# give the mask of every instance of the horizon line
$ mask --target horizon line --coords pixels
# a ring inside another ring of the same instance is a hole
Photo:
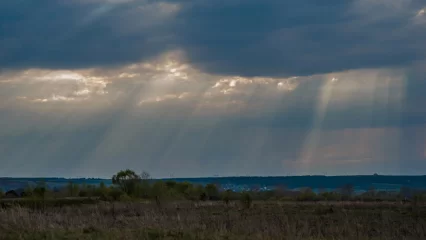
[[[224,176],[210,176],[188,177],[175,177],[153,178],[150,179],[157,180],[161,180],[184,179],[199,179],[208,178],[212,179],[223,178],[278,178],[301,177],[360,177],[375,176],[380,177],[378,176],[385,177],[426,177],[426,175],[412,175],[408,174],[404,175],[384,174],[368,174],[346,175],[321,175],[318,174],[314,175],[276,175],[262,176],[256,175],[238,176],[234,175]],[[65,179],[69,180],[78,179],[83,179],[104,180],[110,180],[110,178],[94,177],[56,177],[52,176],[48,177],[25,177],[19,176],[21,177],[0,177],[0,181],[2,179]]]

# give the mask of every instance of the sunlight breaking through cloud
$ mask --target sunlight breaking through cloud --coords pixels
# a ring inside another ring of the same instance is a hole
[[[104,96],[108,94],[107,88],[109,81],[104,77],[93,75],[88,71],[51,70],[37,69],[32,69],[20,72],[15,72],[4,75],[0,75],[0,79],[5,88],[14,87],[19,86],[19,91],[14,91],[14,98],[21,103],[25,102],[32,103],[46,103],[50,102],[63,103],[73,103],[86,102]]]
[[[370,123],[373,127],[373,119],[377,113],[375,111],[388,111],[392,110],[398,113],[395,117],[400,118],[403,111],[403,107],[405,103],[406,83],[406,78],[403,70],[360,70],[330,74],[324,76],[324,82],[321,88],[315,112],[315,116],[313,126],[304,142],[299,161],[302,172],[311,172],[312,168],[316,168],[318,164],[324,164],[324,160],[317,164],[316,159],[322,159],[332,156],[332,151],[321,151],[322,139],[331,131],[325,124],[337,116],[331,115],[335,109],[340,109],[351,106],[354,112],[359,114],[368,115],[371,120]],[[393,152],[399,155],[401,134],[400,129],[392,129],[393,137],[388,139],[387,143],[393,146]],[[358,162],[367,161],[370,157],[361,155],[359,156],[353,154],[350,156],[357,156],[352,162]],[[375,161],[386,161],[385,157],[380,158],[376,156]],[[398,164],[398,162],[391,162],[388,159],[388,164]],[[333,161],[337,161],[340,157],[334,157]],[[341,154],[340,150],[333,149]],[[389,116],[381,116],[386,118]],[[354,117],[357,117],[355,113]]]
[[[89,100],[91,97],[104,95],[108,93],[106,89],[108,83],[105,79],[101,77],[91,76],[85,76],[81,74],[73,72],[65,71],[53,71],[48,74],[37,77],[35,77],[35,81],[47,82],[49,83],[58,84],[58,87],[66,88],[65,89],[60,89],[60,91],[67,95],[61,95],[57,93],[52,93],[52,96],[48,98],[39,98],[31,100],[33,102],[37,102],[41,103],[53,101],[54,102],[68,102]],[[69,90],[65,90],[67,87]],[[71,89],[76,89],[72,91]]]

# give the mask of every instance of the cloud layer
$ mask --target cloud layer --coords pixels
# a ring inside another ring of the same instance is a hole
[[[312,0],[282,2],[278,0],[255,1],[251,0],[245,1],[235,0],[210,2],[202,0],[138,1],[85,1],[73,0],[65,2],[50,0],[35,1],[9,1],[1,3],[0,67],[5,68],[79,68],[120,65],[148,59],[173,49],[184,51],[189,61],[198,68],[210,73],[249,76],[284,76],[307,75],[365,68],[398,67],[409,65],[426,57],[426,49],[423,43],[426,39],[424,5],[423,0],[399,0],[383,1],[361,0],[339,1],[333,0],[322,3]]]

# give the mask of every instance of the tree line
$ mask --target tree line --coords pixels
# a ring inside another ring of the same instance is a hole
[[[361,194],[355,194],[353,185],[349,184],[345,184],[339,189],[332,191],[321,190],[317,193],[311,189],[307,188],[296,191],[287,189],[283,186],[270,190],[261,190],[257,188],[246,191],[238,192],[227,189],[223,189],[220,185],[212,183],[204,185],[194,184],[187,182],[179,182],[171,180],[153,180],[148,173],[144,172],[140,174],[128,169],[122,170],[112,176],[112,186],[106,186],[103,182],[98,185],[78,184],[70,182],[64,187],[56,190],[49,189],[45,183],[41,182],[35,187],[28,186],[24,191],[23,198],[40,199],[87,198],[94,198],[106,201],[128,201],[145,199],[154,201],[158,204],[168,200],[215,201],[222,201],[226,203],[237,200],[241,201],[246,206],[250,206],[253,200],[305,201],[417,201],[426,201],[426,193],[423,191],[416,191],[402,187],[400,192],[396,193],[381,191],[377,191],[373,188],[366,192]],[[4,193],[0,191],[0,198],[4,197]]]

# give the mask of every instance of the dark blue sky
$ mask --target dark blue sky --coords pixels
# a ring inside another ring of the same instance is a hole
[[[325,1],[237,0],[217,1],[195,0],[72,0],[66,1],[44,0],[8,0],[0,2],[0,165],[0,176],[81,176],[108,177],[121,168],[131,168],[137,171],[147,170],[157,177],[182,177],[224,175],[370,174],[375,172],[385,174],[423,174],[426,167],[426,111],[424,107],[426,100],[426,2],[419,0],[373,0]]]

